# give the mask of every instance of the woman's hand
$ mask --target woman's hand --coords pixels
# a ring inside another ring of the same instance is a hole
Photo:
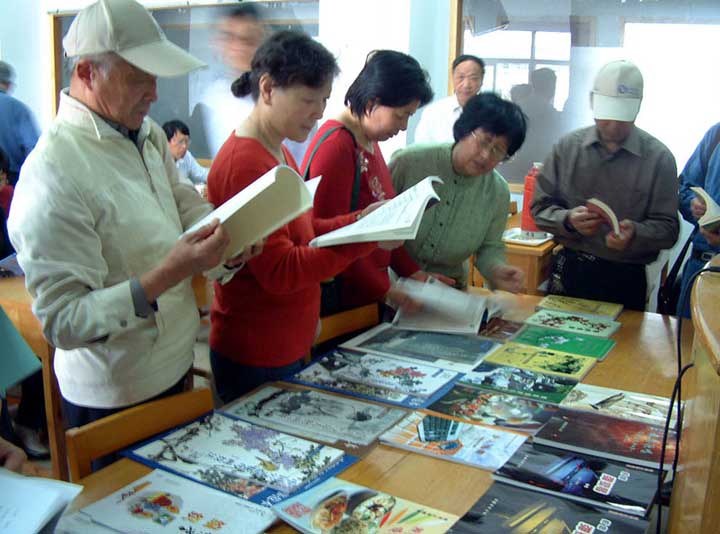
[[[404,240],[393,240],[389,241],[378,241],[378,248],[385,250],[390,251],[400,247],[404,245]]]
[[[358,216],[357,218],[358,220],[366,216],[380,207],[387,202],[389,201],[385,200],[381,200],[383,201],[378,201],[370,204],[362,210],[362,211]]]
[[[430,277],[434,278],[446,285],[453,287],[457,284],[455,279],[448,277],[442,274],[433,272],[417,271],[408,277],[420,282],[427,282]]]
[[[518,293],[522,290],[525,276],[524,272],[516,267],[506,264],[496,265],[492,270],[491,278],[494,288],[514,293]]]
[[[23,464],[27,459],[27,457],[23,450],[2,438],[0,438],[0,466],[12,471],[20,472]]]

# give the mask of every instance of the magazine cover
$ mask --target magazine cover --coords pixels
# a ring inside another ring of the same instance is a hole
[[[106,497],[84,508],[82,512],[95,522],[121,532],[131,532],[135,534],[155,534],[174,533],[183,534],[211,532],[233,534],[239,532],[250,534],[263,532],[277,519],[271,509],[241,499],[160,470],[154,471]]]
[[[547,295],[541,300],[535,309],[547,309],[598,317],[602,317],[613,320],[619,316],[623,309],[623,304],[578,298],[561,295]]]
[[[527,324],[532,325],[588,335],[606,338],[615,333],[621,325],[619,322],[603,318],[587,316],[559,311],[551,310],[540,310],[526,320]]]
[[[448,532],[455,534],[645,534],[649,525],[647,521],[637,517],[606,510],[602,510],[577,502],[534,491],[495,482],[481,499],[476,502],[468,513],[463,516]]]
[[[582,383],[578,383],[562,402],[560,407],[569,410],[579,410],[646,423],[652,425],[664,427],[670,408],[670,399],[662,397],[591,385]],[[677,408],[674,407],[670,422],[670,428],[675,428],[677,423]]]
[[[663,428],[636,421],[631,421],[583,411],[571,411],[560,409],[534,437],[536,443],[603,457],[658,469],[662,450],[662,442]],[[668,434],[663,469],[670,469],[674,460],[676,449],[675,433],[672,431]]]
[[[477,423],[500,426],[533,434],[539,430],[558,410],[557,406],[525,398],[507,394],[484,391],[475,387],[462,384],[457,384],[445,395],[427,408],[430,410]]]
[[[340,348],[376,354],[383,356],[424,362],[436,366],[461,372],[467,372],[498,346],[495,342],[481,338],[476,335],[463,335],[434,332],[415,331],[395,329],[387,323],[383,323],[352,339],[342,344]]]
[[[275,513],[284,521],[305,534],[443,534],[457,520],[457,516],[342,480],[334,477],[311,489],[290,498],[274,506]]]
[[[496,342],[503,343],[512,339],[524,325],[524,323],[495,317],[480,329],[478,335]]]
[[[238,420],[220,413],[213,413],[134,448],[130,453],[132,457],[156,467],[164,468],[245,498],[251,498],[267,487],[285,493],[289,493],[310,482],[343,460],[345,455],[341,450]]]
[[[504,344],[496,351],[485,359],[485,362],[522,368],[541,373],[561,376],[565,378],[580,381],[587,374],[597,361],[595,358],[524,345],[514,342]]]
[[[615,345],[615,340],[597,337],[528,325],[514,338],[515,342],[542,348],[591,357],[602,361]]]
[[[495,472],[494,478],[503,482],[540,491],[602,507],[643,517],[647,514],[657,492],[658,470],[642,467],[560,449],[535,445],[524,444],[504,465]]]
[[[397,409],[307,389],[291,389],[289,385],[279,386],[267,386],[224,407],[222,411],[253,423],[317,440],[349,446],[353,444],[366,446],[374,443],[381,433],[394,424],[407,413],[403,410]]]
[[[526,440],[526,436],[505,431],[498,428],[491,428],[471,424],[454,422],[457,427],[451,439],[441,439],[436,441],[425,439],[421,439],[418,428],[425,418],[433,415],[414,412],[380,437],[382,443],[419,453],[441,458],[488,470],[494,470],[500,467],[517,449]],[[450,426],[452,421],[443,418]]]
[[[557,404],[563,401],[577,383],[575,380],[564,378],[560,376],[540,373],[524,369],[485,362],[481,362],[471,373],[465,374],[458,383],[476,387],[486,390],[520,396],[548,403]]]
[[[337,392],[356,397],[391,404],[408,408],[422,408],[428,405],[450,389],[452,382],[439,390],[434,394],[428,397],[406,394],[380,387],[352,382],[338,378],[332,373],[336,370],[348,365],[357,365],[365,353],[354,353],[347,351],[334,351],[321,357],[288,379],[290,381],[305,385]]]

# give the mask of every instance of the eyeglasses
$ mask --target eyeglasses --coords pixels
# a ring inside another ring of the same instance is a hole
[[[184,146],[188,148],[189,148],[190,144],[191,144],[191,140],[188,136],[184,138],[171,140],[172,143],[177,145]]]
[[[492,140],[496,138],[492,135],[490,141],[486,138],[482,138],[473,131],[470,133],[474,139],[479,150],[485,151],[490,159],[498,163],[506,161],[509,159],[507,151],[497,144],[492,144]]]

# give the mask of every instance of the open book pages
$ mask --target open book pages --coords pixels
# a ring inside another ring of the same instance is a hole
[[[260,177],[209,214],[191,226],[183,235],[194,232],[218,218],[230,236],[231,240],[224,257],[229,258],[237,256],[246,247],[264,238],[312,207],[312,199],[307,187],[300,176],[291,167],[279,165]]]
[[[589,211],[598,215],[611,227],[614,233],[619,235],[620,232],[618,219],[612,208],[602,201],[596,198],[592,198],[586,201],[586,206]]]
[[[66,508],[82,490],[82,486],[65,482],[45,478],[29,477],[20,475],[0,467],[0,532],[14,533],[29,532],[54,532],[55,526]]]
[[[720,227],[720,205],[701,187],[691,187],[690,189],[694,192],[705,202],[706,208],[706,212],[698,221],[699,225],[705,230],[711,232],[717,231]]]
[[[350,243],[363,242],[397,240],[411,240],[416,237],[424,212],[429,202],[438,201],[439,197],[433,187],[433,183],[443,183],[438,176],[430,176],[415,185],[387,202],[361,219],[354,223],[317,237],[310,242],[310,246],[323,247]]]
[[[174,532],[199,532],[227,533],[242,532],[250,534],[264,532],[275,520],[275,515],[269,508],[243,500],[170,473],[154,470],[147,475],[83,509],[82,512],[94,522],[111,528],[118,532],[128,532],[148,534]]]
[[[476,334],[484,320],[500,314],[500,308],[491,297],[485,297],[458,290],[443,283],[432,277],[426,282],[419,282],[412,279],[402,278],[396,283],[398,289],[409,297],[409,301],[400,307],[393,321],[393,326],[400,329],[431,331],[453,333],[463,333]]]

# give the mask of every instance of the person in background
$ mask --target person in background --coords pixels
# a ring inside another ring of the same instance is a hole
[[[198,163],[189,150],[191,140],[188,126],[183,122],[179,120],[171,120],[162,125],[163,130],[166,134],[170,153],[175,163],[180,181],[187,184],[192,185],[202,184],[206,183],[209,169],[202,166]]]
[[[694,187],[702,187],[716,202],[720,203],[720,151],[717,147],[720,142],[720,122],[708,130],[689,159],[680,175],[680,186],[679,193],[680,211],[684,219],[697,226],[697,220],[705,214],[707,207],[703,199],[689,188]],[[712,257],[720,252],[720,230],[710,231],[700,228],[693,238],[690,256],[684,266],[682,277],[682,289],[684,290],[689,284],[693,274],[703,268]],[[690,317],[689,294],[688,301],[684,302],[680,311],[684,317]]]
[[[564,249],[554,256],[549,293],[620,303],[629,309],[644,311],[647,296],[646,265],[656,259],[661,249],[673,247],[679,232],[676,164],[672,153],[659,140],[634,125],[643,96],[643,78],[638,68],[630,61],[618,60],[604,65],[597,74],[591,96],[591,105],[596,125],[575,131],[561,138],[547,158],[537,180],[531,210],[538,228],[552,233]],[[619,222],[619,235],[609,230],[600,216],[585,206],[589,198],[597,198],[611,207]]]
[[[370,53],[362,70],[348,89],[344,100],[346,107],[338,117],[323,124],[310,144],[303,166],[306,176],[322,176],[314,198],[314,215],[319,218],[331,218],[365,208],[375,202],[389,200],[395,196],[390,174],[378,144],[405,130],[409,119],[418,109],[432,99],[432,92],[425,72],[416,60],[407,54],[390,50],[379,50]],[[388,292],[391,288],[388,267],[392,267],[400,276],[426,280],[427,274],[421,271],[404,248],[399,247],[391,251],[381,249],[353,263],[342,274],[340,308],[344,309],[384,300],[397,301],[399,296]],[[353,192],[356,175],[360,182],[354,205]]]
[[[23,464],[28,459],[22,450],[6,440],[0,437],[0,466],[11,471],[20,472]]]
[[[6,154],[9,160],[9,171],[7,180],[10,185],[15,185],[21,167],[27,156],[34,147],[39,137],[39,131],[34,116],[28,107],[10,94],[15,83],[15,72],[12,66],[4,61],[0,61],[0,126],[0,147]]]
[[[496,169],[497,165],[511,157],[522,146],[526,130],[526,118],[518,106],[491,93],[483,93],[469,99],[454,126],[455,143],[424,144],[414,145],[394,153],[389,165],[395,190],[400,194],[430,175],[440,176],[444,183],[435,186],[441,201],[425,213],[415,240],[407,242],[405,247],[422,269],[442,274],[453,279],[457,288],[466,288],[468,276],[468,258],[474,254],[476,267],[493,288],[514,292],[521,291],[525,273],[506,263],[502,235],[506,226],[510,195],[507,183]]]
[[[219,265],[230,239],[218,220],[187,236],[182,232],[211,211],[213,207],[180,181],[162,128],[146,116],[157,97],[156,77],[183,75],[204,64],[168,40],[149,12],[135,0],[99,0],[78,12],[62,42],[71,67],[70,86],[62,91],[57,116],[22,168],[9,218],[9,229],[44,336],[56,349],[54,367],[63,401],[63,415],[68,427],[80,426],[133,405],[182,391],[194,357],[193,350],[199,319],[190,276],[215,268],[224,275],[227,269]],[[243,257],[226,260],[230,269],[251,257],[252,249]]]
[[[247,266],[225,285],[216,284],[211,310],[210,359],[218,395],[223,402],[229,402],[265,382],[284,378],[300,369],[303,357],[308,354],[319,326],[320,282],[335,275],[356,260],[376,250],[377,243],[363,243],[325,248],[313,248],[307,245],[314,237],[355,221],[364,212],[358,211],[330,219],[314,219],[311,209],[268,236],[263,253],[248,262]],[[239,99],[251,94],[256,104],[249,116],[239,125],[220,150],[212,165],[208,181],[208,199],[217,205],[222,203],[278,165],[286,165],[297,170],[297,164],[283,142],[286,138],[299,142],[304,141],[323,114],[338,67],[332,54],[306,34],[293,31],[281,31],[272,35],[260,46],[252,60],[252,68],[233,83],[233,92]]]
[[[0,235],[0,259],[7,257],[15,252],[8,235],[6,223],[14,188],[8,183],[9,169],[9,160],[2,149],[0,149],[0,209],[3,213],[0,213],[0,220],[2,227]]]
[[[452,63],[452,78],[454,90],[454,94],[438,100],[430,104],[423,110],[416,128],[414,142],[419,143],[453,142],[453,125],[459,117],[464,106],[468,100],[480,92],[484,78],[485,66],[483,59],[472,55],[464,54],[457,57]]]

